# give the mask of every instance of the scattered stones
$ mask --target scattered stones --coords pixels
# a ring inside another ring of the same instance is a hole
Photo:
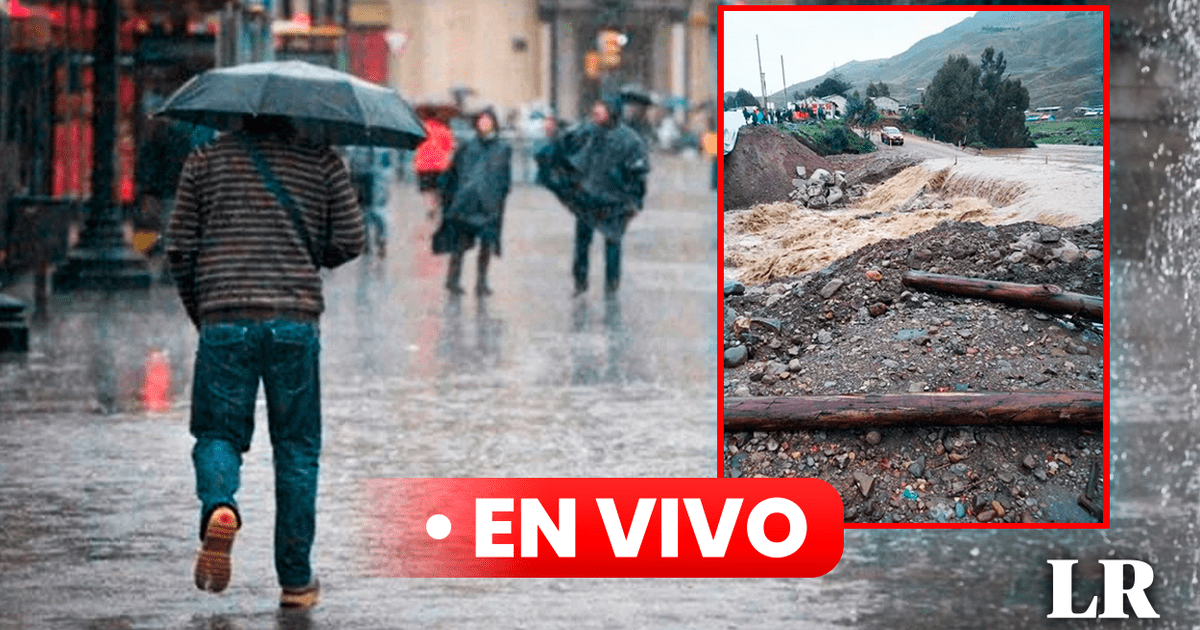
[[[859,489],[863,497],[868,496],[875,479],[874,477],[861,472],[855,472],[853,475],[859,487]]]
[[[829,299],[831,297],[844,285],[844,281],[839,278],[835,278],[827,283],[820,291],[820,295],[825,299]]]
[[[1038,462],[1034,455],[1031,454],[1026,456],[1022,461],[1023,466],[1028,469],[1032,470],[1038,467]]]
[[[726,282],[724,286],[724,295],[727,297],[735,295],[744,295],[746,290],[745,286],[740,282],[733,281],[729,282]]]
[[[745,363],[749,355],[748,349],[744,346],[735,346],[725,351],[724,356],[724,363],[726,368],[735,368]]]
[[[749,325],[758,325],[766,328],[774,332],[779,332],[781,329],[781,321],[776,319],[756,317],[749,320]]]
[[[923,455],[909,465],[908,471],[911,476],[915,478],[920,478],[924,477],[926,465],[926,461]]]
[[[1100,388],[1104,385],[1102,336],[1070,316],[1061,317],[979,299],[905,290],[899,275],[907,268],[1031,284],[1055,284],[1064,290],[1096,295],[1105,276],[1100,263],[1087,261],[1087,252],[1101,249],[1101,229],[1061,228],[1059,241],[1043,243],[1038,225],[968,227],[947,222],[930,231],[936,236],[918,235],[904,241],[874,245],[849,258],[760,284],[746,284],[737,295],[729,282],[722,351],[748,352],[744,364],[724,371],[726,396],[864,395],[933,392]],[[827,480],[843,494],[846,522],[1045,522],[1052,519],[1053,493],[1065,489],[1072,495],[1081,492],[1093,460],[1104,454],[1101,436],[1041,427],[1019,428],[1000,425],[966,430],[957,427],[773,430],[752,439],[749,433],[725,435],[726,476],[737,470],[744,477],[813,477]],[[1013,247],[1022,232],[1034,235],[1028,246]],[[926,460],[918,478],[909,470],[921,456]],[[746,264],[727,259],[727,266],[749,272]],[[1021,253],[1019,263],[1003,263],[1004,256]],[[729,465],[734,456],[745,453],[740,465]],[[773,326],[752,323],[757,319],[771,319]],[[889,430],[887,446],[883,446],[882,431]],[[956,502],[966,510],[957,517]],[[878,481],[881,493],[870,495]],[[1079,259],[1067,264],[1074,250]]]
[[[1061,231],[1057,227],[1049,225],[1044,225],[1039,228],[1039,237],[1042,243],[1054,243],[1059,241],[1061,237]]]

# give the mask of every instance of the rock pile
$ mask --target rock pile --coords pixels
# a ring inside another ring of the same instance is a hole
[[[788,199],[810,208],[822,208],[832,206],[845,201],[852,197],[859,197],[864,193],[860,185],[848,186],[845,172],[840,170],[831,172],[820,167],[814,171],[811,177],[806,177],[806,169],[802,166],[796,166],[797,177],[792,179],[794,189],[789,195]]]
[[[1090,261],[1102,257],[1102,252],[1095,249],[1081,250],[1076,244],[1062,236],[1060,229],[1054,226],[1046,225],[1040,227],[1038,231],[1022,233],[1018,239],[1009,246],[1013,251],[1004,258],[1009,263],[1029,262],[1047,264],[1055,261],[1070,264],[1083,257]]]

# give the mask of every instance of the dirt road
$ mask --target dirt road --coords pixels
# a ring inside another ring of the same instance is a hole
[[[899,146],[884,145],[880,142],[878,132],[871,132],[871,141],[877,146],[877,150],[905,153],[919,159],[929,159],[976,155],[976,151],[960,149],[952,145],[940,142],[936,142],[905,133],[904,144]]]

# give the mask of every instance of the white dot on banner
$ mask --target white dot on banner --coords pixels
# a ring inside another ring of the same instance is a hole
[[[439,514],[435,514],[428,519],[426,525],[426,531],[433,539],[440,540],[445,538],[451,533],[451,522],[446,516]]]

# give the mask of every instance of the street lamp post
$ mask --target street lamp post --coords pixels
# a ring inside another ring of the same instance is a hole
[[[28,336],[29,328],[26,314],[27,308],[25,303],[0,291],[0,352],[23,352],[28,350]],[[9,20],[5,5],[0,5],[0,161],[5,159],[2,152],[6,150],[8,122],[8,49],[10,44],[8,32]],[[0,202],[6,204],[9,191],[0,189]],[[0,216],[4,216],[4,209],[0,206]],[[5,185],[0,181],[0,188]]]
[[[151,275],[145,258],[125,243],[121,222],[121,209],[113,202],[113,182],[115,171],[115,158],[114,154],[117,114],[120,9],[117,0],[99,0],[96,24],[94,58],[94,103],[93,118],[94,140],[92,158],[91,189],[88,216],[78,247],[69,253],[67,263],[54,274],[54,287],[59,290],[148,288],[151,283]]]

